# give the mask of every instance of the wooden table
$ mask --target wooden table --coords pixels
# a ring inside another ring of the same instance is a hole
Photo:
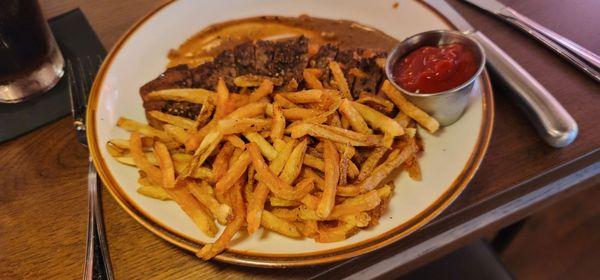
[[[197,260],[194,256],[163,241],[130,218],[105,191],[103,195],[106,228],[112,260],[117,278],[199,278],[277,278],[340,277],[355,273],[364,279],[385,273],[401,273],[489,232],[496,230],[580,189],[600,185],[600,129],[598,118],[600,86],[567,63],[523,34],[468,5],[451,1],[453,5],[475,26],[482,30],[551,91],[579,123],[580,134],[573,144],[563,149],[553,149],[542,142],[524,116],[507,98],[501,85],[495,85],[496,117],[492,142],[483,164],[468,188],[453,205],[432,222],[414,234],[382,250],[342,263],[298,269],[259,269]],[[87,152],[76,140],[70,116],[0,146],[0,275],[2,279],[43,278],[77,279],[82,276],[87,212],[86,191]],[[531,1],[505,0],[517,10],[599,54],[600,38],[598,34],[600,2],[593,0],[564,1],[560,0],[539,0]],[[139,18],[166,0],[42,0],[42,5],[47,16],[54,16],[79,6],[87,16],[105,46],[109,49],[123,32]]]

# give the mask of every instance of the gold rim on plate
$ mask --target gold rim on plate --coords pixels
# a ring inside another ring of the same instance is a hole
[[[494,105],[491,86],[488,74],[485,69],[481,76],[482,86],[482,107],[483,115],[480,129],[476,145],[464,168],[458,176],[435,202],[409,220],[377,236],[353,244],[331,249],[299,254],[282,254],[254,253],[241,250],[229,249],[214,258],[223,262],[248,266],[261,267],[285,267],[315,265],[338,261],[357,256],[380,248],[398,240],[417,230],[437,216],[452,203],[465,188],[476,172],[487,150],[492,133],[494,116]],[[120,206],[131,216],[150,231],[169,242],[188,251],[197,251],[203,244],[195,241],[181,233],[151,218],[125,194],[110,172],[101,154],[97,140],[96,115],[101,85],[109,68],[118,52],[130,36],[151,17],[175,1],[169,1],[147,14],[131,27],[119,40],[107,56],[98,73],[91,90],[88,104],[86,121],[87,125],[87,136],[91,155],[99,175],[108,190]],[[443,20],[451,29],[455,29],[449,21],[434,9],[421,1],[417,1]]]

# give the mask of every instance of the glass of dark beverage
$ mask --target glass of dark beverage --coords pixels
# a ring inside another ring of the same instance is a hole
[[[35,0],[0,0],[0,103],[17,103],[35,95],[46,92],[56,85],[63,74],[64,60],[46,21],[43,16],[39,3]]]

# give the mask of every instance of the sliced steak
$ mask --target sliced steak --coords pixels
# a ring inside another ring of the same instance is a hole
[[[361,92],[376,93],[382,80],[385,76],[384,70],[376,64],[376,59],[386,57],[386,53],[384,52],[373,53],[369,51],[360,51],[359,54],[360,59],[357,68],[366,74],[365,77],[356,77],[352,86],[352,94],[356,99]]]

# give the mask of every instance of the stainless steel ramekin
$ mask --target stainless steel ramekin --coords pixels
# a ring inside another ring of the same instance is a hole
[[[399,43],[391,52],[387,58],[385,70],[388,80],[401,92],[405,95],[407,99],[437,119],[442,126],[446,126],[452,124],[460,118],[467,105],[470,93],[476,80],[482,71],[485,65],[485,56],[483,48],[478,42],[466,35],[459,32],[447,30],[435,30],[417,34],[406,39]],[[462,84],[454,88],[442,92],[430,93],[417,93],[406,90],[396,83],[394,77],[392,70],[397,61],[416,49],[426,46],[436,46],[449,44],[459,43],[464,45],[474,53],[476,60],[480,64],[474,75]]]

